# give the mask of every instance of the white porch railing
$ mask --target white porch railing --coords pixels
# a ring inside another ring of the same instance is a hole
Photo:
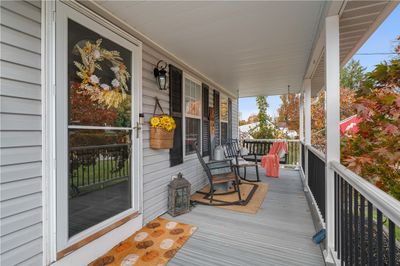
[[[318,216],[322,225],[325,225],[325,207],[327,199],[325,188],[325,168],[330,167],[335,173],[334,188],[334,214],[330,214],[335,218],[333,227],[326,230],[334,230],[334,256],[337,264],[356,265],[400,265],[400,248],[397,243],[396,232],[400,223],[400,202],[337,162],[326,163],[324,155],[313,147],[302,144],[302,170],[308,181],[305,185],[310,190],[310,195],[317,206],[317,210],[320,212]],[[307,163],[308,173],[304,172],[304,167]],[[304,156],[307,151],[309,156]],[[303,160],[308,157],[308,162]]]

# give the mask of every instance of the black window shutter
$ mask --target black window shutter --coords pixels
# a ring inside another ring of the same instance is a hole
[[[183,162],[183,140],[182,117],[182,99],[183,95],[182,80],[183,75],[181,70],[172,65],[169,65],[169,85],[170,107],[170,114],[174,119],[176,123],[176,128],[174,132],[174,140],[173,147],[170,151],[170,167],[184,163]]]
[[[203,157],[206,156],[210,155],[210,131],[209,110],[209,86],[203,83],[202,86],[202,108],[203,112],[202,119],[202,153]]]
[[[221,145],[220,144],[220,95],[218,91],[214,90],[214,104],[215,128],[215,146]]]
[[[232,139],[232,114],[233,116],[232,111],[232,101],[229,97],[228,99],[228,139]]]

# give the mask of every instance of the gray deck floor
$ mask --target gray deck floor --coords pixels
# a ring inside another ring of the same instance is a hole
[[[199,265],[285,265],[324,265],[323,258],[319,247],[314,244],[311,239],[315,231],[307,201],[303,192],[299,173],[295,170],[281,169],[281,178],[266,178],[261,170],[262,181],[269,184],[269,190],[261,208],[256,215],[236,212],[208,206],[197,206],[188,214],[173,218],[167,215],[163,217],[181,222],[197,225],[199,228],[172,260],[168,265],[180,265],[184,266]]]

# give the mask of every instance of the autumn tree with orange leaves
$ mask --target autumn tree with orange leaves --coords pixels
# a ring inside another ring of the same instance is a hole
[[[316,97],[312,99],[311,111],[312,133],[311,139],[312,145],[320,151],[325,152],[326,143],[325,128],[325,90],[321,90]],[[354,104],[356,100],[356,91],[345,87],[341,87],[340,90],[340,119],[343,120],[352,116],[356,114],[356,109]]]
[[[343,137],[342,142],[341,153],[342,163],[355,172],[370,181],[383,190],[400,200],[400,45],[395,49],[397,56],[388,62],[384,62],[376,66],[374,70],[367,75],[367,79],[359,92],[360,96],[355,102],[358,116],[361,120],[358,125],[359,131],[355,134]]]
[[[285,122],[289,130],[294,130],[299,133],[299,112],[300,96],[297,94],[289,93],[291,94],[280,96],[282,103],[280,107],[278,109],[278,119],[277,117],[278,122]]]

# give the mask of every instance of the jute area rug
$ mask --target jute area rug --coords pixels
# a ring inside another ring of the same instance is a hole
[[[241,196],[244,201],[245,199],[245,205],[239,205],[217,206],[212,206],[214,207],[226,209],[239,212],[246,213],[256,214],[263,202],[267,194],[268,188],[268,184],[264,183],[253,183],[243,182],[240,186]],[[214,195],[214,200],[218,200],[228,202],[238,201],[238,194],[236,193],[226,195]],[[191,198],[191,200],[201,204],[209,204],[210,202],[208,197],[203,194],[199,193],[195,193]],[[209,185],[199,191],[209,193]],[[219,202],[213,201],[214,204]],[[215,192],[221,192],[220,190]]]
[[[105,254],[88,265],[93,266],[114,265],[129,266],[133,265],[138,266],[161,266],[166,265],[171,258],[172,258],[191,236],[198,227],[188,224],[179,223],[158,217],[149,223],[141,229],[125,240],[121,242]]]

